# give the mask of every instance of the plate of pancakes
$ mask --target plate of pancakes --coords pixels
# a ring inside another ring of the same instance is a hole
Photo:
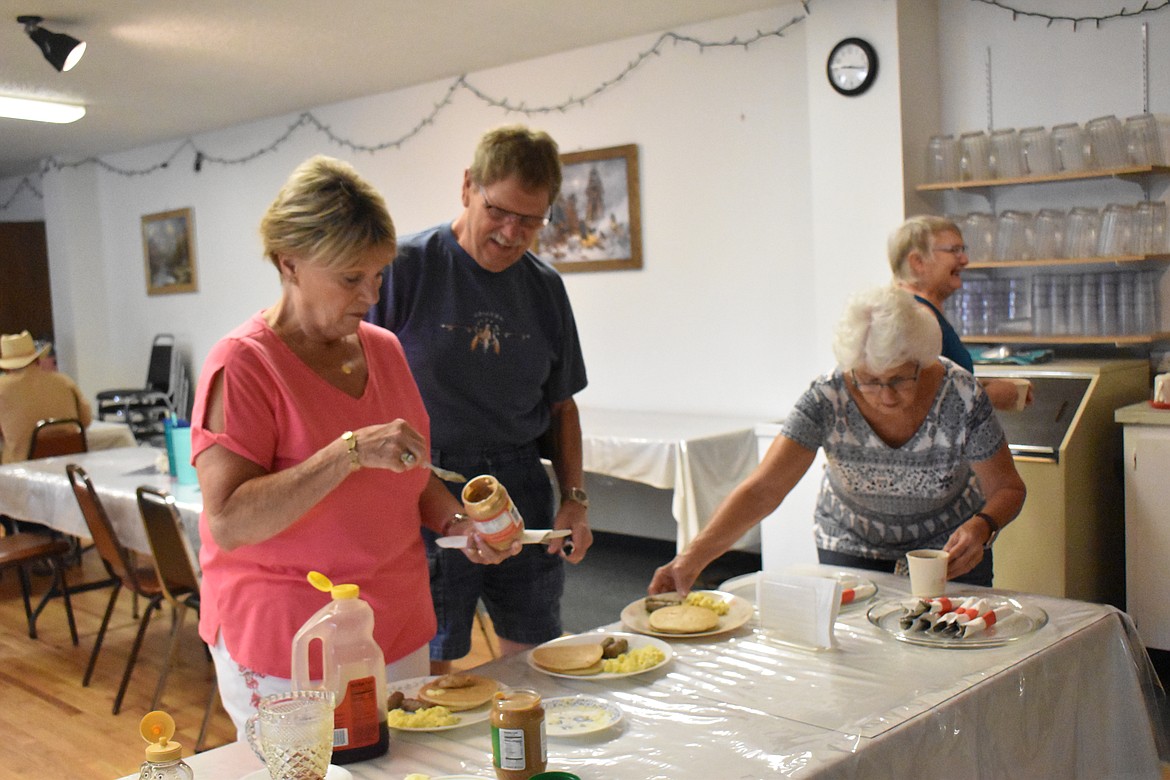
[[[722,614],[708,607],[685,603],[677,594],[665,594],[638,599],[626,606],[621,613],[621,620],[624,625],[636,632],[656,637],[679,638],[712,636],[732,631],[741,627],[753,617],[754,607],[751,602],[737,595],[720,591],[692,591],[704,601],[713,602],[726,607]]]
[[[527,663],[534,669],[557,677],[591,679],[617,679],[650,672],[665,666],[673,658],[674,652],[667,643],[653,637],[608,631],[564,636],[545,643],[528,652]],[[661,660],[645,668],[638,668],[625,671],[607,672],[603,670],[606,649],[603,643],[608,639],[626,643],[623,652],[628,653],[642,651],[650,647],[656,648],[662,655]]]
[[[444,706],[459,722],[443,726],[417,727],[394,726],[397,730],[433,732],[449,730],[485,721],[490,717],[490,703],[495,692],[500,689],[499,683],[492,679],[473,674],[456,673],[451,675],[419,677],[387,682],[387,688],[389,692],[401,691],[407,699],[416,699],[423,707]]]

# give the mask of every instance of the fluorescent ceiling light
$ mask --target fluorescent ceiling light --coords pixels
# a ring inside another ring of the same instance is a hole
[[[85,106],[37,99],[4,96],[0,96],[0,117],[55,123],[72,123],[83,117],[86,112]]]

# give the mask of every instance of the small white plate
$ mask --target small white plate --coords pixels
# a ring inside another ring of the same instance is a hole
[[[415,728],[396,726],[388,724],[391,729],[404,732],[436,732],[447,731],[486,721],[490,716],[490,700],[474,709],[452,712],[451,715],[460,719],[458,723],[446,726]],[[426,676],[387,682],[387,691],[402,691],[409,698],[415,698],[418,691],[425,685],[438,678],[438,676]]]
[[[331,764],[328,768],[325,780],[353,780],[353,775],[345,768]],[[240,780],[270,780],[270,774],[266,768],[262,768],[246,775]]]
[[[798,568],[787,573],[837,579],[842,588],[842,602],[841,609],[853,608],[869,602],[876,597],[878,589],[876,583],[869,579],[850,572],[842,571],[827,573],[822,570],[810,569],[807,572]],[[753,572],[729,579],[720,584],[719,589],[746,599],[754,604],[756,597],[756,585],[761,573]]]
[[[551,530],[543,529],[527,530],[522,531],[521,544],[531,544],[548,543],[555,539],[571,535],[570,529]],[[435,540],[438,547],[457,549],[466,548],[468,537],[463,535],[441,537]]]
[[[677,639],[712,636],[732,631],[744,625],[755,614],[752,602],[733,594],[719,591],[696,591],[721,600],[727,603],[729,608],[727,613],[719,617],[716,627],[708,631],[689,633],[670,633],[656,631],[651,627],[643,598],[639,598],[625,607],[620,614],[622,623],[633,630],[650,636]]]
[[[547,735],[556,737],[585,735],[606,729],[618,723],[622,718],[622,711],[618,706],[601,699],[584,695],[577,695],[547,699],[543,701],[545,712]]]
[[[658,648],[665,656],[663,661],[652,667],[634,672],[601,672],[590,675],[571,674],[553,671],[539,666],[532,658],[532,650],[527,654],[526,659],[531,668],[549,675],[568,679],[589,680],[612,680],[642,674],[656,670],[668,664],[674,656],[673,649],[666,642],[652,637],[620,632],[605,631],[566,636],[544,643],[540,647],[558,646],[565,644],[597,644],[605,637],[625,638],[631,651],[650,645]]]

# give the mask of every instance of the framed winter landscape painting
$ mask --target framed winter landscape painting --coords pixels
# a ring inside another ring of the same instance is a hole
[[[563,181],[560,193],[550,212],[550,221],[538,235],[536,252],[561,272],[573,272],[634,269],[642,268],[641,232],[637,146],[627,145],[561,155],[563,171]]]

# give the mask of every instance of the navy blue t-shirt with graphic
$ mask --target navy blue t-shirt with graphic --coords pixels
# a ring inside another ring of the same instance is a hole
[[[380,301],[370,310],[366,320],[391,329],[399,338],[431,418],[432,448],[461,452],[473,452],[524,445],[536,440],[549,428],[551,404],[568,399],[586,386],[587,380],[575,322],[563,281],[554,269],[529,252],[502,273],[483,270],[458,243],[449,223],[401,238],[397,257],[387,270]]]

